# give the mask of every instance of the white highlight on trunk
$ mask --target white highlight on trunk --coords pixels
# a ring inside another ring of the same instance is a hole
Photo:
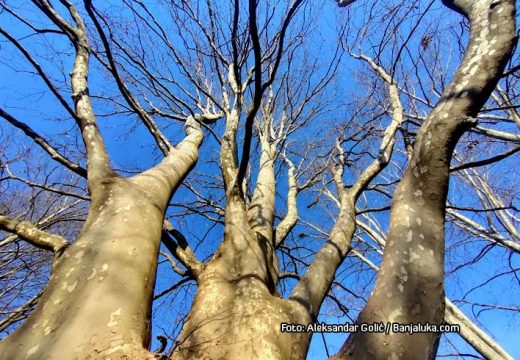
[[[120,317],[122,313],[122,308],[119,308],[114,312],[110,314],[110,320],[107,324],[108,327],[112,327],[117,325],[118,323],[116,319],[119,315]]]

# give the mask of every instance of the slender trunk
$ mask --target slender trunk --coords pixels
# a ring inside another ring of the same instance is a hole
[[[355,195],[352,195],[349,191],[345,190],[341,196],[341,204],[340,213],[337,221],[331,232],[327,241],[318,252],[302,278],[295,287],[291,295],[291,299],[297,300],[304,304],[313,318],[317,318],[322,303],[330,288],[335,276],[336,271],[348,253],[356,229],[355,214]]]
[[[419,130],[410,163],[395,193],[391,211],[389,231],[380,273],[373,292],[358,319],[359,323],[393,323],[410,324],[427,323],[439,326],[444,322],[444,231],[445,206],[448,187],[450,160],[455,146],[462,133],[468,128],[496,85],[509,58],[515,42],[515,1],[490,1],[445,0],[445,4],[468,17],[471,24],[471,34],[467,52],[463,61],[441,99]],[[387,333],[356,333],[350,336],[336,357],[340,359],[433,359],[436,354],[440,332],[407,334],[391,331]]]

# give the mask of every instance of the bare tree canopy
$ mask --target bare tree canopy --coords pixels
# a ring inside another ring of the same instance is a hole
[[[106,1],[33,0],[0,2],[0,218],[0,359],[424,359],[447,358],[512,359],[520,355],[520,347],[511,339],[519,336],[520,247],[519,176],[516,165],[520,151],[519,72],[515,0],[372,1],[292,0],[277,1],[141,0]]]

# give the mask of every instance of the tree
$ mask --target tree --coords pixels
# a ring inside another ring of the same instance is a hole
[[[78,175],[86,177],[90,199],[90,209],[79,238],[72,244],[59,236],[48,234],[36,228],[33,224],[4,216],[0,218],[2,228],[39,247],[52,249],[55,253],[52,276],[31,315],[16,332],[2,342],[0,352],[2,357],[9,358],[23,354],[28,358],[47,358],[89,356],[130,356],[134,358],[154,358],[146,349],[149,333],[148,322],[164,213],[172,195],[195,163],[202,138],[200,127],[193,117],[186,118],[186,138],[175,147],[169,144],[146,113],[141,115],[165,153],[165,159],[152,168],[130,178],[123,178],[115,173],[109,163],[109,157],[93,111],[87,83],[91,48],[84,20],[72,3],[63,2],[73,22],[66,21],[48,1],[34,1],[35,6],[53,22],[62,34],[68,38],[74,49],[74,63],[71,75],[73,107],[69,105],[35,61],[16,39],[3,30],[2,34],[18,48],[33,65],[53,93],[75,121],[83,139],[87,161],[86,169],[70,161],[28,126],[2,109],[1,115],[4,119],[23,131],[56,160]],[[99,326],[98,319],[109,319],[103,326]],[[47,340],[50,334],[55,341]]]
[[[475,124],[474,119],[499,81],[515,43],[514,1],[445,1],[446,5],[468,17],[472,29],[464,60],[438,102],[422,123],[417,134],[411,134],[401,95],[407,89],[398,85],[396,71],[400,50],[391,69],[363,53],[351,54],[368,65],[380,80],[388,105],[381,117],[374,108],[363,119],[364,105],[341,127],[341,134],[333,148],[292,144],[323,125],[323,117],[339,108],[334,92],[342,58],[340,46],[329,52],[330,59],[307,48],[313,26],[312,5],[300,0],[279,4],[254,2],[226,4],[204,1],[167,3],[160,14],[151,3],[134,0],[102,9],[86,0],[84,12],[68,1],[60,1],[59,9],[47,1],[32,1],[44,23],[27,11],[22,17],[14,7],[1,5],[10,18],[25,24],[42,40],[58,36],[70,42],[67,51],[55,46],[64,62],[73,61],[70,88],[73,104],[65,100],[68,82],[60,82],[60,71],[45,70],[30,52],[39,53],[39,46],[25,46],[18,36],[0,28],[0,33],[21,54],[79,130],[84,146],[84,158],[68,144],[57,145],[6,110],[0,110],[0,116],[75,176],[73,181],[56,186],[59,175],[48,169],[45,180],[26,180],[14,159],[6,158],[4,182],[17,181],[50,194],[90,201],[88,214],[77,240],[70,242],[73,231],[60,235],[44,231],[45,219],[29,222],[18,216],[0,215],[1,229],[54,254],[51,277],[42,295],[35,294],[6,321],[8,327],[38,303],[25,322],[0,343],[0,356],[8,358],[23,354],[27,358],[156,358],[150,350],[150,314],[160,251],[181,279],[157,298],[193,280],[197,286],[190,309],[167,358],[261,358],[300,359],[306,356],[311,340],[311,332],[281,332],[281,323],[308,324],[317,321],[326,297],[344,307],[331,290],[335,286],[344,286],[335,277],[350,253],[371,263],[352,243],[359,228],[368,233],[371,227],[360,224],[357,204],[392,161],[399,132],[403,134],[405,158],[393,160],[407,167],[393,197],[389,231],[386,241],[379,241],[385,253],[375,289],[358,319],[359,323],[387,322],[440,324],[446,319],[464,323],[462,314],[450,301],[444,314],[444,228],[450,164],[458,139]],[[165,159],[130,176],[112,166],[92,104],[93,98],[104,106],[98,117],[131,115],[150,135]],[[434,358],[440,333],[409,334],[352,334],[336,357],[341,358]],[[190,213],[206,217],[219,227],[216,249],[205,261],[199,260],[184,234],[164,218],[171,199],[182,183],[198,202],[183,206],[182,219],[191,222]],[[329,235],[322,223],[318,227],[328,238],[320,247],[313,243],[301,253],[306,244],[294,240],[300,214],[297,199],[312,189],[335,200],[340,209]],[[204,132],[205,142],[219,148],[218,165],[204,152],[208,180],[199,174],[185,180],[198,158]],[[366,145],[354,166],[349,145],[361,143],[364,136],[378,143],[375,151]],[[186,134],[175,147],[171,143],[173,122],[183,122]],[[285,215],[277,215],[279,188],[284,189]],[[458,222],[476,229],[471,220],[456,212],[450,213]],[[382,117],[388,121],[381,132],[374,131],[370,124]],[[489,235],[495,241],[515,250],[516,242]],[[503,207],[490,187],[487,196],[497,208]],[[88,193],[76,193],[72,184],[83,184],[85,178]],[[106,77],[87,77],[93,68]],[[501,222],[508,224],[508,215],[500,209]],[[511,103],[506,91],[497,101]],[[297,280],[294,286],[280,284],[287,279]],[[337,196],[327,187],[334,183]],[[505,227],[515,233],[514,223]],[[92,55],[96,65],[88,65]],[[374,100],[368,95],[365,104]]]
[[[410,163],[395,193],[392,208],[388,241],[385,247],[385,255],[374,291],[357,321],[369,323],[378,322],[427,323],[440,325],[444,319],[444,223],[449,171],[453,149],[461,135],[473,124],[475,118],[495,87],[511,54],[515,42],[514,29],[514,3],[446,1],[445,4],[468,18],[471,26],[470,39],[465,57],[451,83],[444,91],[440,100],[421,127],[415,141]],[[415,355],[424,358],[435,358],[439,333],[417,334],[413,336],[398,333],[382,334],[357,333],[349,338],[340,352],[339,358],[408,358]],[[497,50],[491,47],[499,43]]]

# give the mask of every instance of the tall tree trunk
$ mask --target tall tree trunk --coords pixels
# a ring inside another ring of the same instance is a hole
[[[444,230],[445,206],[448,187],[450,161],[454,147],[464,131],[474,124],[474,119],[496,85],[511,54],[515,41],[515,4],[513,0],[451,1],[445,0],[445,4],[468,18],[471,25],[470,41],[463,61],[449,86],[443,94],[441,99],[419,130],[410,163],[395,193],[391,213],[389,232],[380,273],[374,291],[358,319],[359,323],[391,323],[412,324],[425,323],[441,325],[444,318]],[[435,357],[440,333],[418,333],[411,335],[391,331],[387,333],[356,333],[351,335],[336,357],[343,359],[430,359]]]
[[[79,12],[71,2],[63,1],[62,5],[68,10],[70,22],[60,15],[49,2],[43,1],[36,4],[48,18],[61,29],[75,49],[74,66],[70,74],[74,105],[74,111],[65,105],[75,120],[81,133],[87,156],[87,172],[75,170],[80,176],[86,173],[91,201],[89,213],[82,231],[76,242],[66,248],[53,265],[53,274],[34,311],[22,325],[0,343],[0,359],[102,359],[111,358],[154,359],[153,355],[147,350],[150,340],[150,314],[164,214],[172,195],[196,162],[203,135],[199,125],[191,116],[186,119],[186,138],[173,148],[149,118],[138,112],[165,154],[163,161],[149,170],[127,179],[121,178],[112,170],[105,144],[99,129],[90,98],[88,86],[90,47],[86,26]],[[132,98],[119,77],[107,46],[107,51],[118,85],[135,110],[142,110],[136,99]],[[106,39],[98,22],[92,16],[106,46]],[[87,11],[92,15],[91,1],[86,1]]]
[[[172,194],[195,163],[202,138],[201,130],[192,128],[187,137],[157,166],[132,178],[126,179],[113,175],[103,178],[95,186],[88,218],[80,236],[74,244],[68,247],[54,265],[54,270],[50,280],[34,311],[20,327],[0,343],[0,359],[100,359],[111,358],[154,359],[153,355],[148,351],[150,332],[150,313],[164,213]]]
[[[221,161],[228,202],[225,213],[225,229],[224,240],[212,260],[198,279],[199,289],[178,341],[170,354],[171,359],[230,358],[275,359],[305,359],[311,338],[311,333],[282,332],[281,323],[306,325],[316,320],[322,303],[334,278],[335,272],[347,254],[355,229],[355,202],[361,193],[375,176],[387,165],[395,142],[395,134],[403,119],[403,113],[398,98],[398,88],[390,86],[394,114],[391,125],[386,130],[382,141],[379,155],[363,172],[353,187],[347,190],[342,183],[343,165],[335,168],[334,173],[341,204],[339,217],[329,237],[288,299],[281,299],[277,293],[277,259],[274,249],[281,244],[297,220],[296,196],[298,192],[293,164],[285,158],[289,166],[288,179],[287,213],[277,227],[273,228],[275,197],[274,155],[277,145],[269,140],[270,116],[266,117],[263,131],[259,132],[261,151],[258,178],[250,204],[246,205],[243,196],[236,182],[236,144],[234,140],[238,118],[236,114],[231,113],[227,120],[227,129],[221,152]],[[390,82],[388,74],[384,81]]]

